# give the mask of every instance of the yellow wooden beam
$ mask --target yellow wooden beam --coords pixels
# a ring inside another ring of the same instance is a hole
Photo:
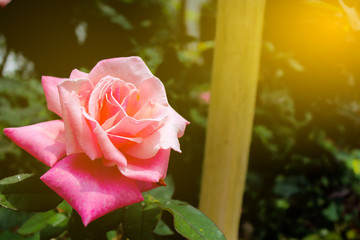
[[[208,120],[204,163],[202,177],[202,187],[200,197],[200,210],[209,216],[222,230],[228,240],[238,240],[238,233],[243,195],[248,162],[248,156],[251,139],[260,56],[265,0],[218,0],[217,21],[214,60],[211,89],[211,97]]]

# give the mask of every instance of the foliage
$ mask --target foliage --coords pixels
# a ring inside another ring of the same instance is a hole
[[[0,79],[1,84],[0,93],[0,128],[3,129],[6,127],[17,127],[32,124],[43,121],[49,120],[50,114],[46,107],[46,103],[40,81],[33,79],[27,79],[27,80],[17,77],[4,77]],[[3,177],[9,176],[21,172],[40,172],[44,169],[42,164],[34,163],[33,158],[19,148],[2,134],[0,136],[0,176]],[[7,160],[11,158],[11,162]]]
[[[76,211],[72,210],[70,206],[64,201],[60,204],[50,200],[54,197],[48,195],[52,194],[59,199],[57,195],[45,186],[41,188],[49,192],[45,194],[36,193],[36,201],[31,197],[26,196],[33,191],[40,188],[36,185],[44,185],[37,176],[23,174],[4,179],[0,182],[1,206],[18,210],[35,211],[33,210],[41,211],[30,216],[25,222],[20,221],[21,225],[17,230],[17,234],[6,231],[2,233],[3,237],[8,236],[15,238],[26,237],[30,239],[44,239],[59,238],[84,239],[110,239],[119,236],[123,239],[161,239],[161,236],[170,236],[175,234],[161,219],[163,211],[169,211],[174,219],[175,230],[181,235],[189,239],[225,239],[220,230],[218,230],[214,223],[198,210],[187,203],[171,199],[174,189],[174,185],[171,178],[166,179],[168,186],[155,189],[144,193],[145,201],[130,205],[112,212],[96,220],[85,227]],[[13,212],[3,211],[3,218],[11,216]],[[49,205],[55,203],[56,210]],[[21,206],[21,208],[14,208],[14,206]],[[25,193],[24,189],[29,189]],[[12,190],[11,194],[8,190]]]
[[[309,69],[309,65],[304,65],[306,76],[297,68],[289,65],[286,55],[275,49],[273,43],[265,43],[263,55],[263,59],[272,59],[272,69],[265,65],[266,80],[260,82],[255,119],[252,145],[244,204],[244,211],[242,219],[242,236],[249,236],[253,239],[357,239],[359,230],[359,190],[360,179],[357,170],[358,139],[352,137],[359,133],[357,109],[349,108],[350,103],[357,107],[359,103],[356,91],[351,84],[344,82],[338,92],[318,91],[312,92],[311,85],[305,95],[298,88],[297,83],[285,82],[300,76],[307,77],[311,74],[317,76],[319,69]],[[350,72],[344,72],[344,76],[336,76],[343,79]],[[283,69],[287,69],[286,73],[289,77],[285,77]],[[256,232],[252,230],[253,225],[257,228]]]
[[[359,239],[360,173],[360,152],[359,148],[360,122],[360,100],[358,92],[360,74],[358,70],[359,56],[354,54],[360,50],[359,35],[349,24],[349,16],[336,1],[273,0],[267,2],[262,59],[250,157],[240,230],[242,239]],[[176,213],[178,206],[195,211],[191,206],[169,200],[172,196],[197,206],[206,127],[207,103],[199,99],[200,94],[209,90],[215,27],[215,1],[209,1],[203,5],[199,23],[200,31],[199,36],[189,36],[187,29],[184,1],[139,0],[49,1],[13,1],[5,8],[0,10],[0,29],[6,40],[6,49],[15,54],[21,54],[34,63],[35,70],[32,77],[24,79],[20,73],[0,78],[0,127],[21,126],[54,118],[46,109],[38,73],[65,77],[74,66],[90,69],[98,60],[117,56],[140,55],[150,66],[152,71],[165,83],[170,104],[191,122],[181,142],[183,154],[172,153],[169,169],[176,184],[176,193],[173,188],[158,188],[145,195],[145,202],[116,211],[85,228],[76,213],[64,203],[49,212],[35,214],[0,208],[0,221],[0,239],[46,239],[50,231],[57,232],[59,239],[70,236],[76,239],[86,238],[114,239],[116,235],[131,236],[151,231],[155,239],[183,239],[172,225],[173,220],[182,221]],[[0,174],[1,178],[24,172],[42,173],[45,169],[37,161],[0,135]],[[134,216],[134,223],[141,215],[153,219],[139,229],[131,229],[131,222],[123,222],[123,214]],[[42,219],[36,227],[31,229],[33,219]],[[179,203],[174,209],[169,210],[169,203]]]
[[[19,174],[0,180],[0,204],[1,206],[15,210],[38,211],[46,211],[55,208],[62,200],[58,195],[46,186],[43,182],[39,181],[40,176],[32,174]]]

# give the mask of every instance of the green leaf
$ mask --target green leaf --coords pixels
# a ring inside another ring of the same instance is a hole
[[[106,233],[107,240],[114,240],[118,239],[117,236],[117,231],[113,230],[114,231],[110,231]]]
[[[34,214],[32,213],[20,211],[17,211],[10,209],[2,207],[0,207],[0,232],[5,230],[7,229],[16,228],[16,229],[20,226],[28,219]]]
[[[30,236],[26,237],[19,235],[19,234],[8,231],[5,231],[0,233],[0,239],[13,240],[40,240],[40,236],[38,232],[37,234]]]
[[[49,211],[35,214],[18,229],[18,233],[25,235],[31,234],[35,233],[40,232],[41,239],[50,239],[58,236],[67,229],[67,225],[69,221],[68,217],[61,213],[57,213],[53,210]]]
[[[124,208],[124,215],[123,226],[125,238],[126,237],[130,239],[142,240],[146,240],[153,239],[152,236],[154,230],[158,222],[161,217],[161,209],[158,204],[152,204],[146,205],[145,202],[141,202],[129,206]]]
[[[65,200],[64,201],[60,203],[57,207],[57,208],[59,212],[63,212],[67,214],[71,215],[73,209],[72,208]]]
[[[339,220],[339,216],[336,203],[334,202],[332,202],[327,208],[322,211],[323,215],[327,217],[330,221],[335,222]]]
[[[175,191],[174,182],[171,176],[168,176],[165,180],[166,186],[162,186],[143,193],[145,199],[146,197],[146,195],[151,195],[162,203],[164,203],[172,197]]]
[[[0,239],[4,239],[19,240],[23,240],[23,237],[22,236],[15,233],[8,231],[4,231],[6,232],[1,232],[0,235]]]
[[[18,230],[19,233],[25,235],[26,235],[38,232],[44,228],[45,228],[49,220],[55,215],[56,215],[56,212],[52,210],[45,212],[36,214],[34,215],[23,224]]]
[[[192,240],[226,240],[223,234],[212,221],[201,212],[197,209],[187,203],[175,200],[169,200],[166,204],[162,206],[163,209],[169,212],[173,215],[174,219],[174,224],[176,231],[186,238]]]
[[[174,234],[172,230],[168,227],[164,221],[160,219],[160,220],[157,225],[154,231],[154,233],[155,233],[161,236],[167,236],[172,235]]]
[[[99,2],[97,2],[97,6],[104,16],[108,17],[112,23],[117,24],[126,30],[132,30],[133,28],[132,24],[130,23],[126,17],[118,12],[117,11],[116,9],[106,4]]]
[[[32,174],[20,174],[0,180],[0,205],[12,209],[16,210],[35,211],[46,211],[55,208],[63,199],[60,197],[40,180],[40,176]]]
[[[46,226],[41,230],[40,235],[41,239],[49,239],[54,238],[58,236],[64,232],[67,228],[67,225],[69,221],[69,218],[63,214],[61,213],[57,213],[48,220]]]
[[[72,217],[69,224],[69,234],[72,239],[106,239],[106,233],[111,230],[117,229],[121,222],[123,218],[123,208],[120,208],[99,218],[92,222],[86,227],[83,224],[80,216],[74,209],[72,212]]]

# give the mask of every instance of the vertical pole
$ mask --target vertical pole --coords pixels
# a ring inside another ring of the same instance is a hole
[[[251,138],[260,56],[265,0],[218,0],[216,36],[213,71],[212,75],[211,96],[209,111],[204,162],[202,180],[202,187],[200,195],[200,209],[214,221],[224,233],[228,240],[238,240],[238,233],[243,195],[248,162],[248,155]]]

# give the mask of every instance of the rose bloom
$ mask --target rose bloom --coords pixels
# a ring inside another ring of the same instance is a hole
[[[11,2],[11,0],[0,0],[0,8],[4,8],[5,6]]]
[[[59,78],[43,76],[42,83],[49,110],[60,116],[62,120],[55,120],[17,128],[8,128],[4,129],[5,134],[19,146],[51,168],[40,179],[69,203],[80,215],[85,226],[90,222],[114,210],[143,200],[141,192],[149,190],[162,184],[166,175],[171,148],[181,153],[178,138],[183,135],[188,122],[169,106],[163,84],[158,78],[154,77],[143,61],[138,57],[108,59],[101,61],[87,74],[76,69],[72,71],[70,78]]]
[[[210,91],[205,91],[207,92],[201,92],[199,96],[200,100],[205,103],[209,104],[210,103],[210,99],[211,95],[210,96]]]

